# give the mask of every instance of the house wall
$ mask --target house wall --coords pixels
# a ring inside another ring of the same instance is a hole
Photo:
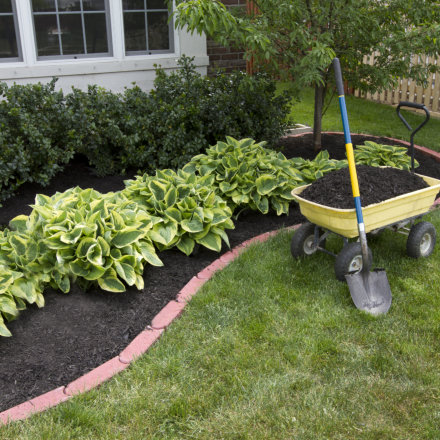
[[[212,75],[217,69],[224,69],[227,73],[236,70],[246,70],[246,62],[243,57],[244,51],[234,48],[227,48],[222,46],[208,38],[207,41],[207,52],[209,59],[208,75]],[[235,7],[237,6],[246,7],[247,1],[245,0],[222,0],[220,1],[228,7]]]
[[[44,83],[50,81],[54,76],[58,77],[57,88],[68,92],[72,86],[85,90],[89,84],[96,84],[112,91],[119,92],[135,83],[145,90],[151,89],[155,78],[154,65],[159,65],[166,69],[177,69],[177,59],[184,54],[191,57],[195,57],[194,62],[200,73],[206,74],[209,61],[207,54],[206,36],[192,35],[182,30],[174,32],[174,52],[165,54],[126,56],[124,51],[121,1],[111,0],[110,16],[111,24],[113,53],[111,57],[101,57],[82,59],[67,59],[38,61],[36,55],[32,18],[29,8],[24,6],[25,2],[20,0],[17,3],[17,14],[21,35],[21,41],[23,52],[23,61],[0,63],[0,80],[10,84]]]

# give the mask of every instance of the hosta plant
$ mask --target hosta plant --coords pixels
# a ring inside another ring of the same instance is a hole
[[[373,166],[389,166],[405,170],[411,170],[411,159],[407,152],[407,148],[400,146],[381,145],[372,141],[365,141],[364,145],[357,146],[354,151],[355,160],[357,164],[363,164]],[[414,166],[418,168],[419,164],[415,159]]]
[[[18,316],[20,310],[26,309],[26,303],[35,304],[39,307],[44,306],[44,300],[43,293],[45,285],[50,281],[50,276],[41,270],[38,258],[42,250],[42,246],[29,231],[24,230],[20,231],[12,231],[7,228],[0,233],[0,336],[11,336],[10,332],[6,327],[4,321],[10,321]]]
[[[154,217],[160,217],[162,221],[154,224],[149,235],[160,251],[175,246],[187,255],[191,254],[196,243],[215,251],[221,251],[222,240],[229,246],[228,236],[224,230],[235,228],[231,219],[232,213],[226,202],[216,194],[212,186],[215,177],[208,175],[203,177],[180,170],[176,171],[167,170],[157,170],[154,176],[149,175],[137,176],[135,180],[125,181],[126,187],[123,192],[128,198],[139,205]]]
[[[347,166],[347,160],[337,160],[329,158],[329,154],[327,150],[323,150],[312,160],[308,160],[298,157],[290,159],[291,163],[298,171],[304,184],[308,184],[313,182],[331,171],[342,168]]]
[[[207,150],[205,154],[195,156],[183,169],[188,172],[196,172],[204,177],[213,176],[213,184],[222,198],[226,199],[233,210],[247,208],[258,210],[264,214],[268,213],[271,208],[279,215],[287,213],[289,208],[289,204],[292,199],[291,190],[302,182],[302,178],[294,166],[283,154],[264,148],[265,142],[257,143],[251,139],[237,140],[231,137],[227,137],[225,142],[219,142]]]
[[[22,234],[29,230],[39,244],[38,255],[35,261],[35,269],[50,275],[50,285],[65,292],[70,291],[70,280],[77,280],[86,287],[92,282],[97,282],[103,290],[121,292],[126,290],[123,281],[130,286],[134,285],[141,290],[143,286],[143,267],[145,262],[154,265],[162,265],[149,236],[149,232],[155,223],[162,219],[152,217],[120,193],[110,193],[103,195],[92,189],[83,190],[77,187],[50,197],[38,194],[31,216],[19,216],[12,220],[11,225],[15,230]]]

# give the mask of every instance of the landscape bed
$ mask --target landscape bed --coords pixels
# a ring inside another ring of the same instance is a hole
[[[161,308],[172,299],[190,278],[218,257],[217,253],[201,248],[196,255],[188,257],[176,250],[171,250],[159,253],[165,267],[150,267],[144,272],[145,288],[140,292],[132,288],[123,293],[103,292],[97,289],[84,293],[75,285],[67,296],[49,289],[45,294],[46,306],[42,309],[30,307],[20,315],[19,319],[9,324],[13,337],[0,339],[0,366],[2,373],[0,380],[0,410],[4,410],[59,386],[66,384],[118,354],[132,339],[146,327]],[[0,211],[0,223],[7,224],[10,219],[19,214],[29,214],[30,209],[27,205],[33,203],[36,192],[50,195],[77,185],[94,188],[101,192],[115,191],[123,188],[123,181],[133,176],[112,176],[99,179],[84,162],[78,160],[71,165],[46,188],[24,184],[15,198],[8,201]],[[297,205],[293,202],[288,216],[264,215],[254,212],[242,213],[236,223],[236,229],[227,232],[232,247],[260,233],[299,223],[303,221]],[[315,155],[311,148],[311,134],[299,138],[291,137],[283,139],[280,144],[286,157],[303,157],[312,159]],[[342,135],[323,135],[323,146],[329,150],[331,158],[343,159],[345,149]],[[418,173],[440,178],[439,163],[416,152],[416,158],[421,164]],[[354,144],[363,142],[364,138],[353,136]],[[227,250],[224,246],[222,252]]]

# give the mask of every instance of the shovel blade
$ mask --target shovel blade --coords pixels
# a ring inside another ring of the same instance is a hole
[[[352,274],[346,274],[346,278],[352,299],[356,307],[373,315],[378,315],[387,313],[391,305],[392,297],[390,286],[385,271],[382,269],[376,269],[373,271],[362,271]]]

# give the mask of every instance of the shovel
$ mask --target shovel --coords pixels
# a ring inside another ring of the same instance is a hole
[[[344,132],[345,143],[352,189],[355,205],[358,228],[362,257],[362,269],[356,273],[345,275],[352,299],[356,307],[373,315],[385,314],[389,309],[391,305],[392,296],[390,286],[384,269],[376,269],[370,272],[371,262],[369,256],[367,241],[360,197],[359,188],[349,127],[344,92],[340,63],[338,58],[333,58],[333,64],[337,88],[339,97],[339,102]]]

